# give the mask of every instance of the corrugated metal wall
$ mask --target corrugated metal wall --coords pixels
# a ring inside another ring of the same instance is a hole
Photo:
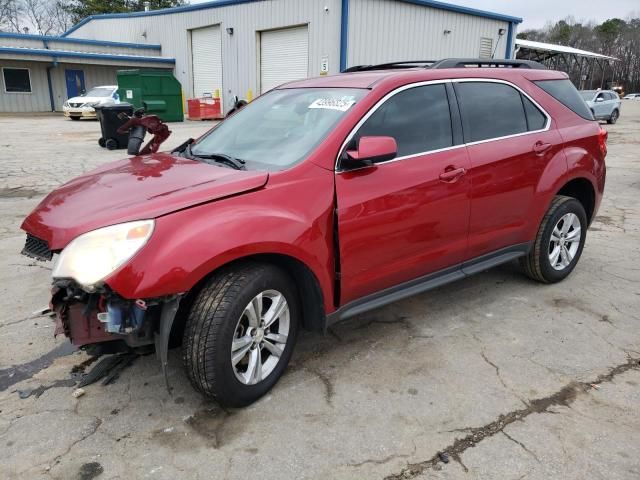
[[[54,99],[56,111],[61,111],[63,103],[68,99],[66,85],[65,70],[69,69],[84,70],[85,86],[87,90],[95,86],[106,85],[117,85],[116,76],[116,72],[123,67],[118,68],[106,66],[75,64],[68,64],[59,64],[51,70],[52,83],[54,94]]]
[[[51,111],[49,92],[46,74],[46,68],[53,64],[46,62],[4,60],[0,59],[0,67],[28,68],[30,72],[32,93],[5,93],[3,80],[0,76],[0,112],[44,112]],[[105,85],[116,85],[116,71],[133,67],[94,65],[75,63],[59,63],[50,70],[56,111],[61,111],[63,103],[67,100],[67,94],[65,74],[66,69],[84,70],[85,84],[87,90],[94,86]]]
[[[46,74],[46,64],[37,62],[31,62],[0,60],[0,67],[28,68],[30,73],[32,93],[5,93],[4,78],[0,78],[0,112],[35,112],[50,111],[50,104],[48,86]]]
[[[259,31],[309,24],[309,76],[319,75],[322,57],[328,56],[330,73],[337,73],[339,69],[341,0],[265,0],[265,1],[165,15],[95,20],[89,22],[72,33],[72,37],[140,43],[162,44],[162,56],[176,58],[175,75],[182,84],[186,96],[192,96],[190,29],[220,24],[222,29],[223,85],[224,92],[223,99],[227,109],[233,94],[245,99],[250,88],[255,96],[259,90]],[[225,32],[228,27],[234,28],[233,36]]]
[[[98,45],[87,43],[78,43],[67,41],[53,41],[33,38],[25,35],[24,38],[4,37],[0,35],[0,46],[11,47],[19,47],[37,49],[44,49],[48,47],[49,49],[98,53],[120,54],[133,55],[161,56],[160,50],[153,48],[136,48],[123,46],[103,45]],[[151,43],[149,42],[135,42],[138,43]],[[140,40],[144,40],[141,36]]]
[[[259,66],[259,31],[308,24],[309,32],[309,76],[319,75],[323,56],[329,58],[329,73],[339,73],[340,48],[341,0],[265,0],[255,2],[167,14],[91,20],[71,33],[70,37],[138,43],[161,44],[163,56],[176,58],[175,75],[182,84],[186,97],[193,97],[193,83],[190,33],[192,29],[220,24],[222,33],[223,99],[225,109],[229,107],[233,94],[245,99],[249,89],[255,96],[260,89]],[[481,38],[491,38],[496,48],[496,58],[504,58],[507,40],[508,22],[393,0],[349,0],[348,65],[367,64],[403,60],[437,59],[451,57],[479,57]],[[500,38],[498,31],[505,28],[505,34]],[[227,33],[226,28],[233,28],[233,36]]]
[[[482,37],[492,38],[494,47],[499,37],[498,30],[503,27],[505,31],[496,50],[495,58],[505,58],[508,22],[506,22],[390,0],[350,0],[349,13],[349,34],[347,66],[407,60],[434,60],[451,57],[478,57],[480,53],[480,42]],[[445,29],[452,33],[444,34]]]

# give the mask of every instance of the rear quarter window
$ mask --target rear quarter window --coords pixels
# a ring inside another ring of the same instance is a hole
[[[558,101],[581,117],[588,120],[594,120],[593,116],[591,111],[579,93],[569,79],[561,79],[559,80],[546,80],[534,81],[535,84]]]

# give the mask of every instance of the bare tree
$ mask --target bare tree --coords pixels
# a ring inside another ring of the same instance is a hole
[[[66,3],[62,0],[0,0],[0,31],[12,31],[21,33],[32,32],[42,35],[53,35],[62,33],[72,25],[71,16],[66,7]]]
[[[38,34],[43,35],[49,35],[54,28],[54,20],[51,14],[51,7],[55,6],[55,2],[48,2],[45,0],[22,0],[26,19],[27,22],[32,25]]]
[[[22,33],[24,11],[22,1],[20,0],[0,0],[0,31],[12,31]]]

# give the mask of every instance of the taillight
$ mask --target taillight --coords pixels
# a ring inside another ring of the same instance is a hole
[[[603,158],[606,156],[607,152],[607,144],[606,144],[608,136],[608,131],[600,127],[600,130],[598,138],[599,148]]]

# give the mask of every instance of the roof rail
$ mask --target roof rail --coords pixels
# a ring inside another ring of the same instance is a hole
[[[356,72],[391,69],[410,68],[419,68],[417,67],[427,68],[436,63],[436,60],[417,60],[415,61],[407,61],[393,62],[381,64],[352,66],[344,70],[342,73]]]
[[[437,69],[452,68],[464,68],[468,67],[485,68],[513,68],[536,69],[547,69],[547,67],[538,62],[527,60],[499,59],[463,58],[451,58],[441,60],[432,64],[429,68]]]

